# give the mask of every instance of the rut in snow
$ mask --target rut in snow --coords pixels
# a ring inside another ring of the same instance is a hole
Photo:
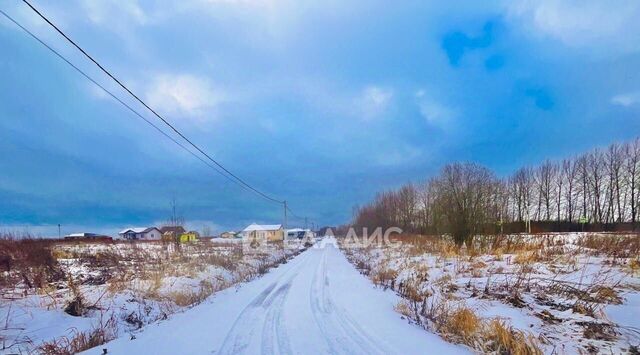
[[[234,354],[243,353],[252,341],[261,323],[262,325],[261,345],[263,354],[292,354],[291,348],[283,318],[283,307],[292,282],[309,258],[306,254],[301,264],[291,268],[284,273],[274,282],[267,287],[246,306],[235,321],[231,329],[227,335],[218,353],[223,354]]]
[[[310,303],[313,316],[332,354],[389,354],[391,352],[383,348],[355,322],[352,320],[347,311],[336,305],[331,298],[329,277],[327,273],[327,246],[322,251],[322,256],[315,273],[312,281],[310,293]]]

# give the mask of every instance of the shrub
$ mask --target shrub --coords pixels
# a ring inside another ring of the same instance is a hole
[[[70,315],[75,316],[83,316],[86,312],[88,307],[86,305],[84,296],[81,292],[78,286],[74,283],[72,278],[69,278],[68,284],[68,288],[72,297],[70,301],[66,304],[64,308],[64,312]]]
[[[53,240],[27,238],[19,239],[11,239],[5,238],[0,240],[0,265],[5,273],[0,274],[0,284],[15,284],[22,281],[28,289],[45,287],[48,282],[57,281],[63,279],[64,275],[52,253],[51,248],[54,242]]]

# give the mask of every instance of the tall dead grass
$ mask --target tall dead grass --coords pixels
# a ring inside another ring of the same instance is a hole
[[[117,319],[112,315],[105,320],[101,319],[99,323],[93,328],[87,331],[79,331],[76,329],[72,329],[69,336],[64,336],[48,342],[45,342],[38,347],[38,353],[49,355],[61,355],[74,354],[96,347],[116,338],[118,333]]]
[[[52,253],[53,241],[45,239],[35,239],[28,237],[16,239],[10,238],[0,238],[0,270],[5,271],[0,274],[0,287],[12,286],[22,282],[27,289],[38,289],[44,287],[50,282],[63,280],[65,276]]]
[[[484,319],[477,316],[473,310],[462,304],[455,304],[443,299],[432,299],[423,315],[440,335],[449,341],[466,345],[479,352],[486,353],[523,355],[541,355],[542,351],[538,342],[533,335],[511,327],[499,319]]]

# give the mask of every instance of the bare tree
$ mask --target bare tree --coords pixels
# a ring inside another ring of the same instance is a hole
[[[438,180],[439,192],[438,204],[448,230],[453,236],[458,245],[466,244],[471,247],[474,234],[486,223],[490,223],[487,212],[495,178],[491,171],[478,165],[471,163],[462,164],[456,163],[444,167]]]
[[[579,174],[580,186],[580,191],[579,191],[582,201],[582,210],[581,217],[585,218],[590,219],[589,212],[589,206],[588,206],[590,199],[589,182],[588,159],[588,154],[583,154],[585,155],[580,156],[577,161]]]
[[[407,231],[449,233],[453,236],[458,244],[470,243],[476,233],[494,231],[493,223],[525,222],[525,228],[530,231],[532,217],[540,221],[575,222],[577,217],[591,223],[621,223],[630,221],[633,225],[637,222],[640,196],[640,137],[631,143],[610,145],[606,150],[595,149],[576,158],[564,160],[560,163],[546,161],[536,168],[525,167],[518,170],[507,179],[496,179],[491,171],[475,164],[452,164],[445,166],[439,175],[420,185],[407,184],[399,189],[379,193],[374,201],[356,210],[354,221],[357,225],[376,227],[400,226]]]
[[[538,206],[536,214],[536,219],[540,220],[542,218],[541,209],[544,206],[544,220],[551,220],[551,206],[554,196],[554,187],[553,182],[557,174],[557,170],[556,166],[547,160],[536,171],[535,179],[538,193]]]
[[[435,230],[435,225],[433,221],[434,214],[433,211],[433,202],[435,195],[435,187],[434,180],[430,179],[418,187],[418,210],[419,220],[420,229],[422,233],[428,233],[432,230]]]
[[[529,168],[521,168],[515,173],[511,179],[511,192],[514,199],[517,211],[518,221],[522,222],[530,220],[530,208],[532,195],[533,183],[532,170]]]
[[[607,151],[606,156],[606,165],[609,177],[608,179],[609,187],[608,191],[609,199],[609,209],[610,221],[622,222],[624,213],[623,208],[624,201],[622,201],[621,195],[622,184],[623,184],[621,172],[622,172],[623,161],[624,157],[622,148],[617,144],[612,144]],[[617,211],[617,217],[616,214],[616,209]]]
[[[508,220],[509,210],[509,188],[508,183],[503,180],[496,180],[494,186],[494,200],[492,203],[495,209],[493,218],[499,225],[499,231],[501,235],[503,233],[503,229],[504,223]]]
[[[565,206],[566,210],[565,214],[568,221],[571,222],[573,221],[575,205],[575,186],[577,182],[578,172],[578,162],[575,160],[564,159],[562,163],[562,179],[565,181],[566,185],[564,196],[566,202]]]
[[[397,193],[397,201],[399,213],[398,220],[399,224],[403,230],[414,231],[414,223],[417,204],[417,192],[415,186],[410,183],[400,188]]]
[[[602,152],[598,149],[597,149],[587,156],[587,170],[588,168],[587,178],[590,184],[590,187],[593,200],[593,214],[594,222],[599,223],[603,223],[603,193],[602,189],[604,173],[603,164],[603,157]]]
[[[637,197],[636,190],[638,190],[637,176],[640,171],[639,167],[640,163],[640,138],[636,138],[632,143],[626,145],[625,153],[626,157],[625,162],[625,167],[627,178],[629,185],[629,192],[631,216],[631,222],[635,225],[637,217]]]

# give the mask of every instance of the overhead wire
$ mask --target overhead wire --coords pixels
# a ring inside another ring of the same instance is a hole
[[[274,198],[261,191],[249,184],[226,168],[192,141],[184,134],[137,95],[125,85],[87,52],[49,19],[45,16],[27,0],[22,0],[26,5],[78,50],[93,63],[103,72],[118,84],[122,88],[160,120],[181,138],[219,168],[227,174],[232,177],[237,184],[244,186],[255,193],[268,200],[277,203],[282,204],[285,202]],[[15,23],[18,22],[11,20]]]
[[[117,96],[95,80],[84,71],[78,67],[60,53],[45,42],[32,32],[23,26],[8,14],[2,10],[0,10],[1,14],[41,44],[88,80],[95,85],[112,98],[118,102],[138,117],[143,120],[165,137],[196,158],[208,166],[232,181],[231,178],[225,175],[216,167],[189,149],[159,127]]]
[[[66,63],[88,80],[98,87],[108,95],[125,107],[135,115],[143,120],[165,137],[218,173],[222,175],[229,180],[248,190],[249,190],[270,201],[275,203],[284,204],[290,215],[301,220],[306,218],[298,216],[286,205],[285,201],[278,200],[266,194],[249,184],[227,169],[214,159],[201,148],[194,143],[167,120],[148,105],[106,69],[74,41],[62,31],[38,10],[27,1],[23,0],[31,9],[83,54],[88,58],[121,87],[164,123],[173,131],[215,165],[213,165],[167,133],[136,110],[102,85],[52,47],[5,12],[0,9],[0,13]]]

